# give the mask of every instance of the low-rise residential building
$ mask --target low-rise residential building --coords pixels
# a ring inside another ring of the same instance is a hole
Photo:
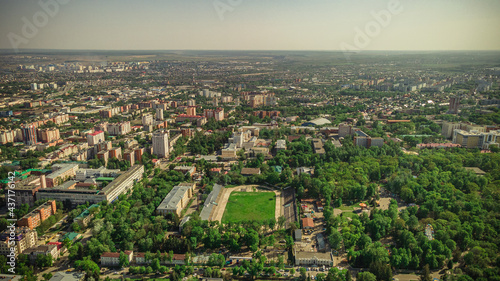
[[[18,226],[24,226],[33,229],[37,227],[44,221],[48,218],[56,213],[56,204],[55,200],[50,200],[41,205],[35,209],[18,220]]]
[[[331,252],[322,253],[320,252],[313,252],[299,251],[295,248],[294,247],[295,265],[298,266],[308,266],[312,265],[321,266],[323,265],[328,266],[333,266],[333,256]]]
[[[241,173],[241,175],[246,176],[256,175],[260,175],[261,173],[260,168],[242,168]]]
[[[299,174],[305,173],[311,175],[315,174],[314,173],[314,168],[302,167],[298,167],[300,168],[296,168],[296,172],[299,177],[301,175]]]
[[[172,265],[181,265],[185,264],[186,255],[184,254],[175,254],[174,253],[172,257],[169,257],[167,253],[163,253],[161,258],[160,261],[161,264]],[[151,260],[146,260],[146,256],[144,252],[139,252],[135,254],[135,263],[139,265],[149,264],[153,261]]]
[[[302,218],[302,228],[305,229],[310,229],[314,228],[314,222],[312,218]]]
[[[325,154],[325,151],[322,139],[314,138],[316,139],[312,139],[313,146],[315,153],[320,154]]]
[[[48,255],[52,256],[52,259],[55,260],[59,257],[59,251],[57,245],[52,245],[46,244],[48,245],[41,245],[36,247],[30,248],[23,252],[23,254],[27,254],[29,257],[31,263],[35,263],[36,259],[39,255]]]
[[[80,239],[82,236],[81,234],[73,232],[69,232],[63,235],[63,236],[59,238],[59,242],[64,242],[67,238],[70,242],[74,242]]]
[[[93,213],[90,211],[95,208],[99,208],[99,206],[98,204],[94,204],[90,206],[74,219],[74,222],[78,223],[82,228],[86,227],[90,221],[93,216]]]
[[[275,150],[276,148],[276,152],[283,151],[281,150],[285,150],[287,149],[286,144],[286,140],[277,140]]]
[[[176,171],[183,173],[184,175],[189,174],[191,177],[196,171],[196,166],[177,166],[173,169]]]
[[[119,260],[120,253],[106,252],[104,252],[101,256],[101,266],[119,266],[120,261]],[[124,251],[129,263],[132,262],[133,256],[133,251]]]

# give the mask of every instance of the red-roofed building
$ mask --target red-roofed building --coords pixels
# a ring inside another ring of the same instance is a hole
[[[210,171],[211,174],[219,174],[221,172],[221,168],[211,168]]]
[[[87,135],[87,141],[89,145],[89,146],[93,146],[98,143],[105,140],[104,132],[102,131],[94,131],[96,132]]]
[[[310,229],[314,228],[314,222],[312,218],[302,218],[302,225],[303,229]]]
[[[58,252],[62,247],[62,242],[50,242],[46,244],[51,245],[56,245],[57,247]]]
[[[318,200],[316,203],[316,205],[318,209],[318,211],[323,211],[324,208],[322,202]]]
[[[185,260],[186,256],[183,254],[174,254],[171,261],[170,260],[167,253],[163,253],[162,256],[165,256],[165,258],[161,258],[160,261],[161,264],[177,264],[181,265],[185,264]],[[149,264],[153,261],[151,260],[146,260],[145,255],[145,253],[141,252],[139,252],[135,254],[135,263],[139,265],[145,264]]]
[[[101,256],[101,266],[119,266],[119,259],[120,253],[106,252],[104,252]],[[125,251],[124,254],[126,255],[129,262],[129,263],[132,262],[133,255],[133,251]]]

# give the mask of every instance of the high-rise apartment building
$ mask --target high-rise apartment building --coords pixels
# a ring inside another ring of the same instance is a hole
[[[211,118],[215,118],[216,121],[220,121],[224,120],[224,109],[222,108],[218,108],[213,110],[207,109],[204,110],[204,115],[207,119]]]
[[[42,143],[49,143],[55,140],[61,139],[60,138],[60,134],[59,129],[55,128],[49,128],[45,129],[39,130],[40,138]]]
[[[452,114],[458,114],[458,110],[460,102],[460,98],[458,97],[453,97],[451,98],[450,99],[449,106],[449,110],[448,112]]]
[[[145,126],[153,125],[153,116],[150,114],[146,114],[142,116],[142,125]]]
[[[196,107],[194,106],[190,106],[186,108],[186,114],[188,115],[192,115],[192,116],[196,115]]]
[[[34,145],[38,142],[37,141],[36,127],[32,125],[23,125],[21,128],[22,132],[23,140],[26,145]]]
[[[125,135],[131,132],[131,126],[130,121],[126,121],[122,122],[113,124],[109,124],[107,125],[107,129],[110,135],[116,136],[121,135]]]
[[[153,144],[153,154],[159,157],[168,157],[169,153],[169,132],[166,130],[159,130],[155,132],[154,131],[152,140]]]
[[[157,108],[156,111],[156,119],[159,120],[164,120],[164,110],[160,108]]]
[[[105,140],[104,132],[102,131],[96,131],[93,133],[91,133],[87,135],[87,141],[89,145],[90,146],[94,146],[94,145],[99,143]]]

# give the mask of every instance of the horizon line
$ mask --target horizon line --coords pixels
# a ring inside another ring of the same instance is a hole
[[[55,49],[41,48],[20,48],[16,50],[9,48],[0,48],[0,52],[7,51],[15,53],[19,53],[29,51],[106,51],[110,52],[115,51],[131,51],[152,52],[181,51],[243,51],[274,52],[286,52],[284,51],[293,52],[332,52],[351,53],[374,52],[472,52],[500,52],[500,49],[436,49],[414,50],[397,50],[393,49],[381,50],[375,49],[371,50],[367,49],[363,50],[341,50],[333,49],[335,50],[306,49],[302,50],[294,49],[61,49],[53,48]]]

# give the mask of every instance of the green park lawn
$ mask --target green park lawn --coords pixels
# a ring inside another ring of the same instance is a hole
[[[275,217],[275,211],[276,197],[274,192],[238,192],[236,191],[231,193],[226,206],[222,220],[222,222],[231,222],[255,220],[267,220]]]

